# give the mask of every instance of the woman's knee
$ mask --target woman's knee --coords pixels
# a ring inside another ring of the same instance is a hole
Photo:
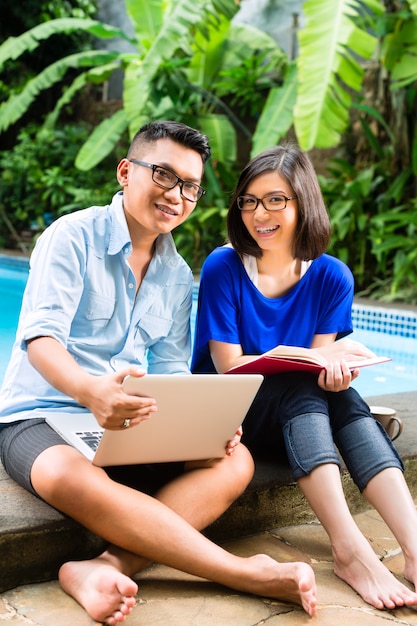
[[[284,425],[283,430],[284,439],[288,458],[293,476],[297,480],[309,474],[316,468],[322,465],[332,463],[340,466],[340,460],[334,443],[328,415],[320,413],[304,413],[306,414],[296,416],[290,420]]]

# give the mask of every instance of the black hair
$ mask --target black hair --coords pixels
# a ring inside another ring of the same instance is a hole
[[[286,181],[292,190],[291,195],[297,196],[298,218],[293,248],[293,256],[302,260],[312,260],[321,255],[326,249],[329,243],[331,230],[329,217],[324,202],[315,170],[308,156],[295,143],[285,143],[265,151],[254,157],[244,168],[239,177],[238,182],[233,194],[227,217],[227,230],[230,243],[240,255],[247,254],[260,258],[262,254],[262,250],[251,236],[243,223],[242,216],[237,204],[237,198],[245,193],[250,183],[256,178],[268,172],[275,171]]]
[[[141,127],[132,140],[128,153],[128,158],[134,155],[136,155],[142,144],[153,143],[160,139],[167,138],[171,140],[195,151],[201,156],[204,166],[211,154],[208,138],[202,133],[180,122],[170,121],[157,121],[148,123]]]

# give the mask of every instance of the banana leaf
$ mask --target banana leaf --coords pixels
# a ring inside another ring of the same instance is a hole
[[[251,158],[260,152],[277,144],[280,139],[284,136],[292,125],[293,117],[293,108],[295,103],[297,90],[297,75],[295,63],[288,67],[283,87],[272,88],[269,93],[253,136],[251,154]]]
[[[20,35],[16,37],[10,37],[0,45],[0,71],[7,60],[15,60],[24,53],[33,51],[39,46],[40,42],[54,35],[61,33],[69,33],[75,30],[85,31],[99,38],[104,39],[118,37],[130,40],[124,32],[118,28],[91,19],[69,18],[59,18],[40,24]]]
[[[81,148],[76,158],[75,165],[81,170],[87,171],[93,167],[109,154],[128,127],[128,121],[126,117],[124,109],[121,109],[99,124]]]
[[[102,65],[118,57],[118,53],[96,50],[92,51],[87,51],[70,55],[59,60],[49,66],[39,74],[28,82],[20,93],[12,96],[0,106],[0,132],[5,130],[15,122],[25,113],[41,91],[45,90],[61,80],[69,68],[76,68],[85,67],[89,65]]]
[[[376,13],[382,13],[384,9],[378,0],[364,0],[363,4],[357,0],[308,0],[302,5],[307,26],[299,32],[300,53],[297,60],[299,85],[294,114],[294,124],[298,140],[303,149],[310,150],[313,146],[323,148],[335,146],[339,143],[341,135],[347,126],[352,98],[351,91],[361,91],[364,72],[359,59],[370,59],[376,47],[377,39],[365,30],[358,27],[354,22],[365,4]]]

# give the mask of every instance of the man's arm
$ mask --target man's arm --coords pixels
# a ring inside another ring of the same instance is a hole
[[[127,375],[142,376],[144,372],[133,366],[125,368],[116,373],[99,376],[93,376],[82,369],[64,347],[58,341],[51,337],[43,336],[28,341],[27,348],[29,362],[48,382],[58,390],[75,399],[80,405],[88,408],[94,415],[102,427],[109,429],[119,429],[126,418],[131,419],[131,425],[138,424],[144,419],[148,419],[157,408],[155,399],[128,395],[123,391],[122,384],[124,379]]]

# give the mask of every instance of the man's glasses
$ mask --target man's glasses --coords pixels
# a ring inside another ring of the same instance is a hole
[[[181,179],[181,178],[171,171],[158,165],[152,164],[136,159],[129,159],[130,162],[152,169],[152,180],[159,186],[165,189],[172,189],[179,183],[181,195],[187,200],[192,202],[196,202],[207,192],[203,188],[195,183]]]
[[[237,205],[240,210],[251,212],[255,211],[259,203],[260,202],[267,211],[279,211],[285,209],[288,201],[297,198],[296,196],[288,197],[284,195],[271,193],[266,195],[262,198],[258,198],[252,195],[239,196],[237,199]]]

